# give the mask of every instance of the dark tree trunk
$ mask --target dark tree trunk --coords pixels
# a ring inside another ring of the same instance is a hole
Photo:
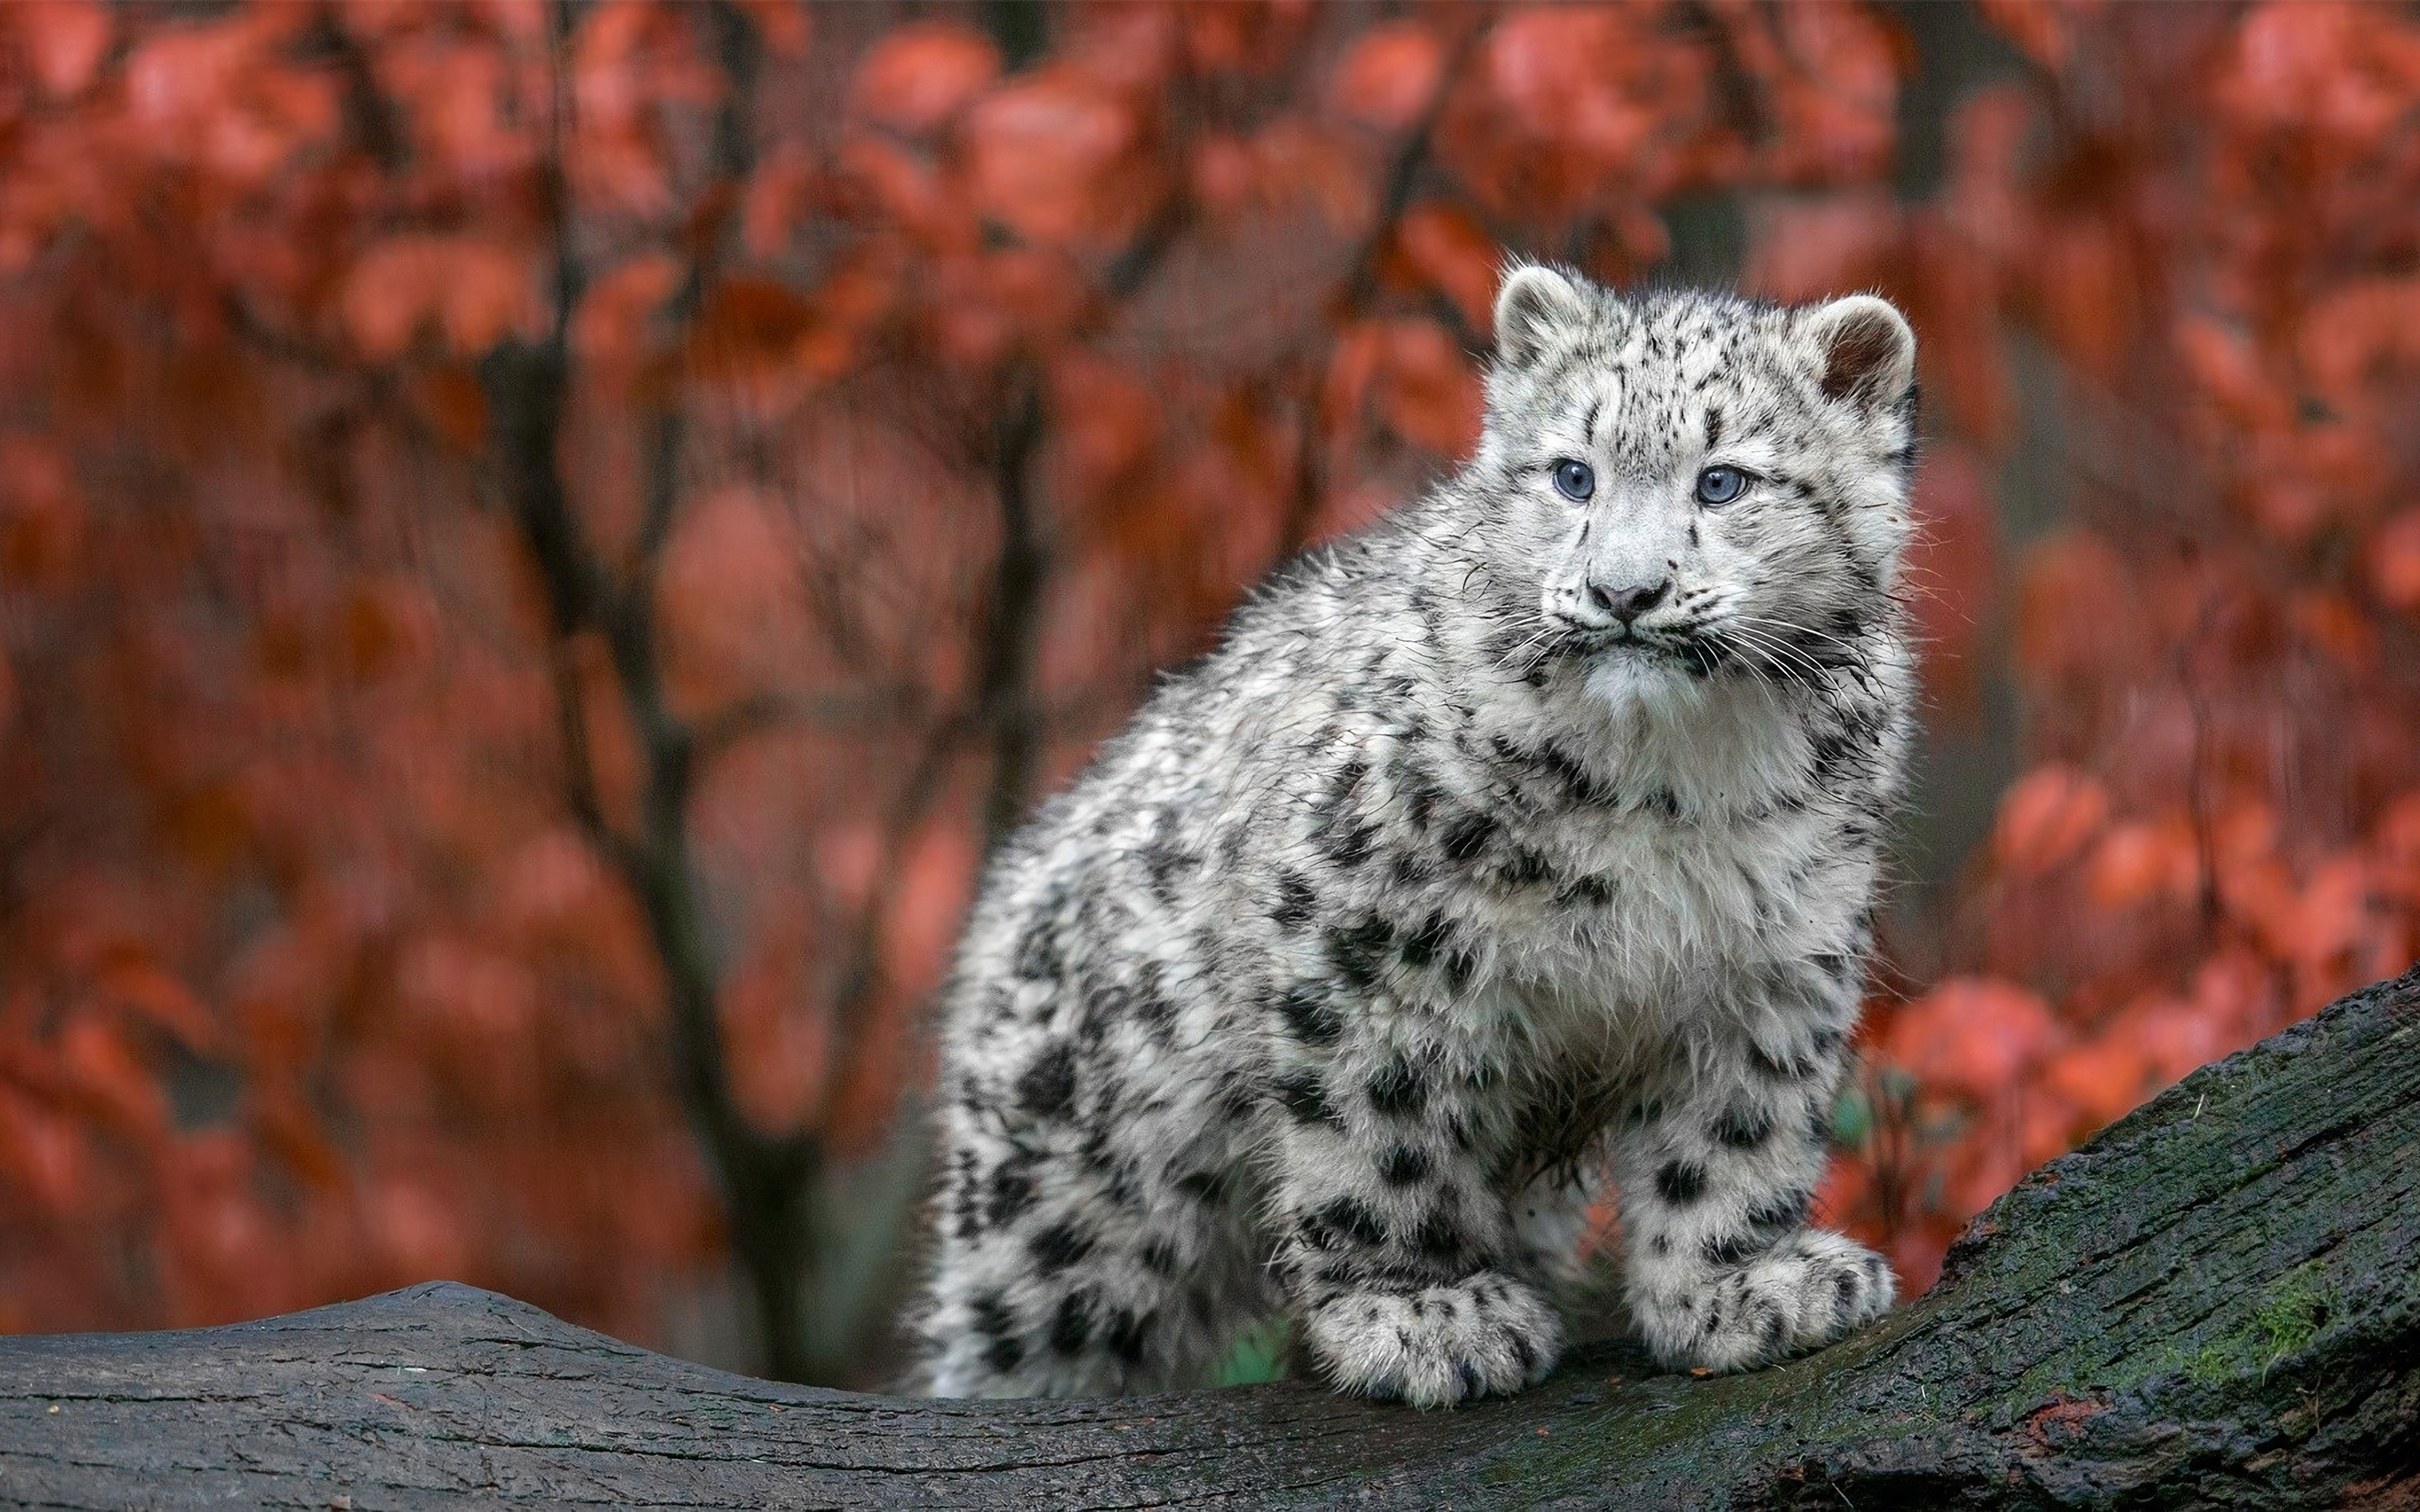
[[[111,1508],[198,1504],[361,1508],[452,1505],[471,1496],[531,1504],[729,1507],[1271,1505],[1991,1507],[2420,1505],[2420,972],[2353,996],[2248,1052],[2201,1071],[2074,1154],[2040,1168],[1977,1222],[1931,1293],[1841,1346],[1769,1371],[1723,1379],[1657,1376],[1621,1350],[1580,1355],[1544,1387],[1513,1400],[1430,1415],[1286,1385],[1151,1399],[987,1403],[907,1401],[752,1381],[651,1354],[491,1294],[442,1283],[258,1323],[188,1333],[0,1339],[0,1498],[19,1504]]]

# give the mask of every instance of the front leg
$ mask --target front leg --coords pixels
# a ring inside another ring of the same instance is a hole
[[[1647,1110],[1618,1145],[1617,1168],[1627,1248],[1626,1275],[1631,1305],[1654,1357],[1670,1367],[1752,1368],[1829,1342],[1876,1318],[1892,1304],[1896,1280],[1881,1257],[1842,1235],[1806,1227],[1807,1208],[1825,1164],[1824,1130],[1842,1062],[1841,1030],[1828,1018],[1784,1026],[1766,1022],[1764,1042],[1744,1029],[1704,1049],[1683,1090]]]
[[[1545,1379],[1564,1342],[1559,1318],[1520,1263],[1512,1222],[1473,1149],[1472,1078],[1450,1071],[1438,1049],[1399,1045],[1342,1047],[1342,1054],[1295,1063],[1277,1081],[1290,1118],[1280,1146],[1276,1199],[1282,1233],[1278,1260],[1309,1354],[1337,1387],[1430,1408],[1516,1391]]]

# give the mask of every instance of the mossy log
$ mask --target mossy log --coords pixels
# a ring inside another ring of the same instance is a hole
[[[1125,1507],[1176,1504],[1735,1507],[2420,1506],[2420,972],[2359,994],[2253,1049],[2198,1072],[2075,1153],[2040,1168],[1973,1225],[1931,1292],[1841,1345],[1763,1372],[1718,1379],[1657,1374],[1623,1349],[1578,1354],[1548,1384],[1518,1398],[1429,1415],[1290,1383],[1149,1399],[986,1403],[908,1401],[762,1382],[654,1355],[494,1294],[442,1283],[255,1323],[193,1332],[0,1339],[0,1502],[32,1506],[442,1507],[476,1500],[531,1504],[708,1507]]]

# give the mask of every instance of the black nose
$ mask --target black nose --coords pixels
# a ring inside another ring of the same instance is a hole
[[[1591,583],[1589,590],[1590,599],[1599,609],[1621,621],[1625,625],[1664,600],[1671,589],[1671,579],[1668,578],[1650,585],[1610,590],[1603,584]]]

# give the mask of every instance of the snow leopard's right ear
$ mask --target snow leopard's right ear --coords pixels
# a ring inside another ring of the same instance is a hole
[[[1586,298],[1570,278],[1553,269],[1537,265],[1517,265],[1508,268],[1496,301],[1494,320],[1498,365],[1516,369],[1535,363],[1559,335],[1585,322],[1590,310]]]

